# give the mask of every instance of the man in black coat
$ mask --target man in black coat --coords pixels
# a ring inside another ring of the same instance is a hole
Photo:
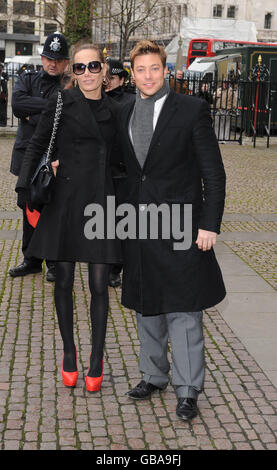
[[[61,78],[68,64],[68,46],[65,37],[61,34],[57,32],[49,35],[46,40],[44,46],[41,56],[42,64],[42,70],[38,72],[36,71],[27,71],[21,74],[17,82],[14,87],[12,95],[12,105],[13,113],[20,119],[19,126],[12,154],[10,172],[16,176],[19,175],[25,151],[34,133],[42,112],[44,110],[49,99],[60,87]],[[42,270],[42,259],[30,258],[25,256],[29,244],[34,231],[28,220],[26,213],[26,206],[22,207],[23,213],[23,227],[22,250],[24,258],[23,262],[9,271],[10,276],[16,277],[39,272]],[[48,269],[46,277],[48,281],[55,281],[55,265],[50,261],[46,261]]]
[[[8,76],[4,71],[4,64],[0,63],[0,126],[2,127],[6,127],[7,123],[7,113],[8,93]]]
[[[118,60],[110,58],[106,60],[107,62],[106,84],[105,91],[108,95],[123,106],[127,104],[133,104],[135,101],[135,93],[126,92],[124,84],[125,79],[128,77],[128,72],[124,68],[122,63]],[[109,285],[112,287],[119,287],[121,284],[121,280],[120,275],[122,268],[121,264],[111,266],[109,277]],[[121,112],[124,113],[124,110]]]
[[[172,382],[178,398],[176,413],[183,420],[193,419],[198,414],[197,401],[198,395],[204,388],[204,342],[202,320],[203,310],[215,305],[225,297],[226,291],[213,248],[220,226],[224,208],[225,190],[225,173],[216,137],[212,128],[209,105],[204,100],[175,93],[165,80],[167,70],[165,49],[147,40],[137,44],[131,52],[132,73],[138,90],[135,104],[126,108],[122,121],[122,146],[127,176],[122,178],[118,192],[121,204],[126,203],[136,208],[138,228],[136,237],[132,236],[123,240],[123,258],[122,305],[137,312],[138,332],[140,343],[140,369],[143,374],[142,381],[126,394],[133,399],[145,399],[157,390],[164,390],[169,382],[168,339],[171,343],[172,359]],[[150,230],[147,223],[150,217]],[[158,210],[153,213],[153,206]]]

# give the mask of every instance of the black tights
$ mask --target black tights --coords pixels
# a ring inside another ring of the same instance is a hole
[[[102,371],[102,362],[104,345],[105,341],[109,302],[108,291],[108,278],[110,265],[106,264],[95,264],[89,263],[88,267],[89,271],[89,284],[91,295],[90,311],[92,330],[92,348],[90,365],[88,375],[92,377],[97,377],[101,375]],[[74,279],[75,263],[71,262],[56,262],[55,302],[59,326],[64,346],[64,370],[68,372],[76,370],[76,353],[74,341],[73,324],[73,299],[72,294]]]

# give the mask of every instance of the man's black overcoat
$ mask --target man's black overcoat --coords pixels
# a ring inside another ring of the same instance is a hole
[[[28,256],[56,261],[77,261],[97,263],[116,263],[122,261],[121,254],[120,241],[113,239],[88,239],[84,231],[86,223],[92,218],[88,214],[94,215],[94,211],[85,212],[86,207],[91,204],[98,204],[100,208],[105,206],[106,195],[114,195],[114,188],[111,174],[110,161],[111,153],[115,151],[115,142],[117,135],[117,116],[120,106],[113,100],[104,95],[101,109],[97,116],[97,121],[87,101],[79,88],[62,91],[63,108],[56,139],[56,151],[52,158],[60,161],[54,185],[51,203],[43,207],[42,211],[27,252]],[[30,181],[43,153],[48,146],[52,130],[57,97],[51,97],[28,147],[25,154],[16,188],[17,191],[28,190]],[[99,124],[101,122],[110,121],[110,132],[105,141],[100,131]]]
[[[212,128],[209,106],[205,101],[197,98],[177,94],[171,90],[164,104],[157,123],[144,166],[140,167],[129,136],[129,124],[133,106],[130,106],[122,121],[123,147],[127,178],[118,180],[119,202],[131,203],[139,210],[139,206],[152,203],[159,205],[163,203],[172,204],[192,204],[192,246],[187,250],[173,251],[173,239],[126,239],[123,243],[123,256],[124,262],[122,304],[147,316],[176,311],[198,311],[213,306],[222,300],[226,293],[220,269],[213,250],[202,252],[195,243],[198,228],[219,233],[224,208],[225,190],[225,173],[220,152],[215,134]]]

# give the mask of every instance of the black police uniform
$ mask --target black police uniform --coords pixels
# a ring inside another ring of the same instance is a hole
[[[0,74],[0,126],[4,128],[7,124],[7,113],[8,93],[8,88],[7,84],[8,80],[8,76],[5,72],[1,71]]]
[[[126,92],[123,86],[118,86],[120,87],[115,88],[112,90],[107,92],[108,96],[112,97],[112,98],[118,102],[123,105],[133,103],[135,102],[136,97],[134,93]]]
[[[39,71],[26,71],[21,74],[13,89],[12,96],[12,107],[14,115],[20,119],[15,143],[13,149],[10,170],[12,174],[19,176],[21,167],[26,149],[35,131],[42,112],[45,108],[49,99],[60,87],[61,76],[51,76],[43,70]],[[41,271],[42,259],[30,258],[25,256],[29,244],[35,229],[29,223],[24,208],[23,210],[23,226],[22,249],[24,260],[22,264],[17,267],[10,270],[9,274],[14,277]],[[64,59],[68,59],[68,47],[64,36],[57,32],[48,36],[45,42],[42,54],[41,55],[53,60]],[[50,261],[46,261],[47,265],[49,269],[53,269],[53,265]],[[47,277],[48,280],[54,280],[54,278]]]
[[[131,104],[134,103],[136,98],[134,93],[126,92],[124,86],[120,86],[118,87],[106,92],[108,96],[112,98],[123,106],[127,104]],[[120,61],[113,59],[108,59],[107,62],[109,69],[109,75],[117,75],[121,78],[122,77],[127,78],[128,72],[124,69],[123,65]],[[122,269],[122,264],[115,264],[110,267],[109,284],[112,287],[117,287],[121,285],[120,273]],[[116,186],[116,181],[114,183]]]
[[[11,173],[17,176],[19,175],[21,166],[25,152],[31,138],[34,133],[42,111],[45,109],[47,102],[51,95],[59,89],[60,85],[60,76],[51,76],[43,70],[39,72],[35,71],[26,71],[21,74],[13,89],[12,96],[12,107],[14,115],[20,119],[18,131],[13,149],[10,169]],[[29,117],[28,121],[25,117]]]

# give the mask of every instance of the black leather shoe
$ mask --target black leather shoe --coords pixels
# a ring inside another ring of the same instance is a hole
[[[179,398],[176,410],[176,413],[178,417],[184,420],[190,420],[194,418],[198,415],[197,400],[193,398]]]
[[[25,261],[24,260],[21,264],[16,267],[9,270],[9,273],[11,277],[15,277],[24,276],[29,274],[38,273],[42,271],[42,269],[41,265],[36,264],[28,263]]]
[[[56,275],[55,266],[51,266],[50,268],[49,266],[46,276],[46,280],[49,282],[55,282],[56,278]]]
[[[141,400],[146,399],[151,396],[152,393],[157,390],[163,390],[167,387],[161,388],[156,386],[148,382],[147,384],[143,379],[136,387],[126,393],[126,395],[133,399],[136,399]]]
[[[120,274],[109,273],[109,286],[110,286],[115,288],[120,286],[121,285],[121,281]]]

